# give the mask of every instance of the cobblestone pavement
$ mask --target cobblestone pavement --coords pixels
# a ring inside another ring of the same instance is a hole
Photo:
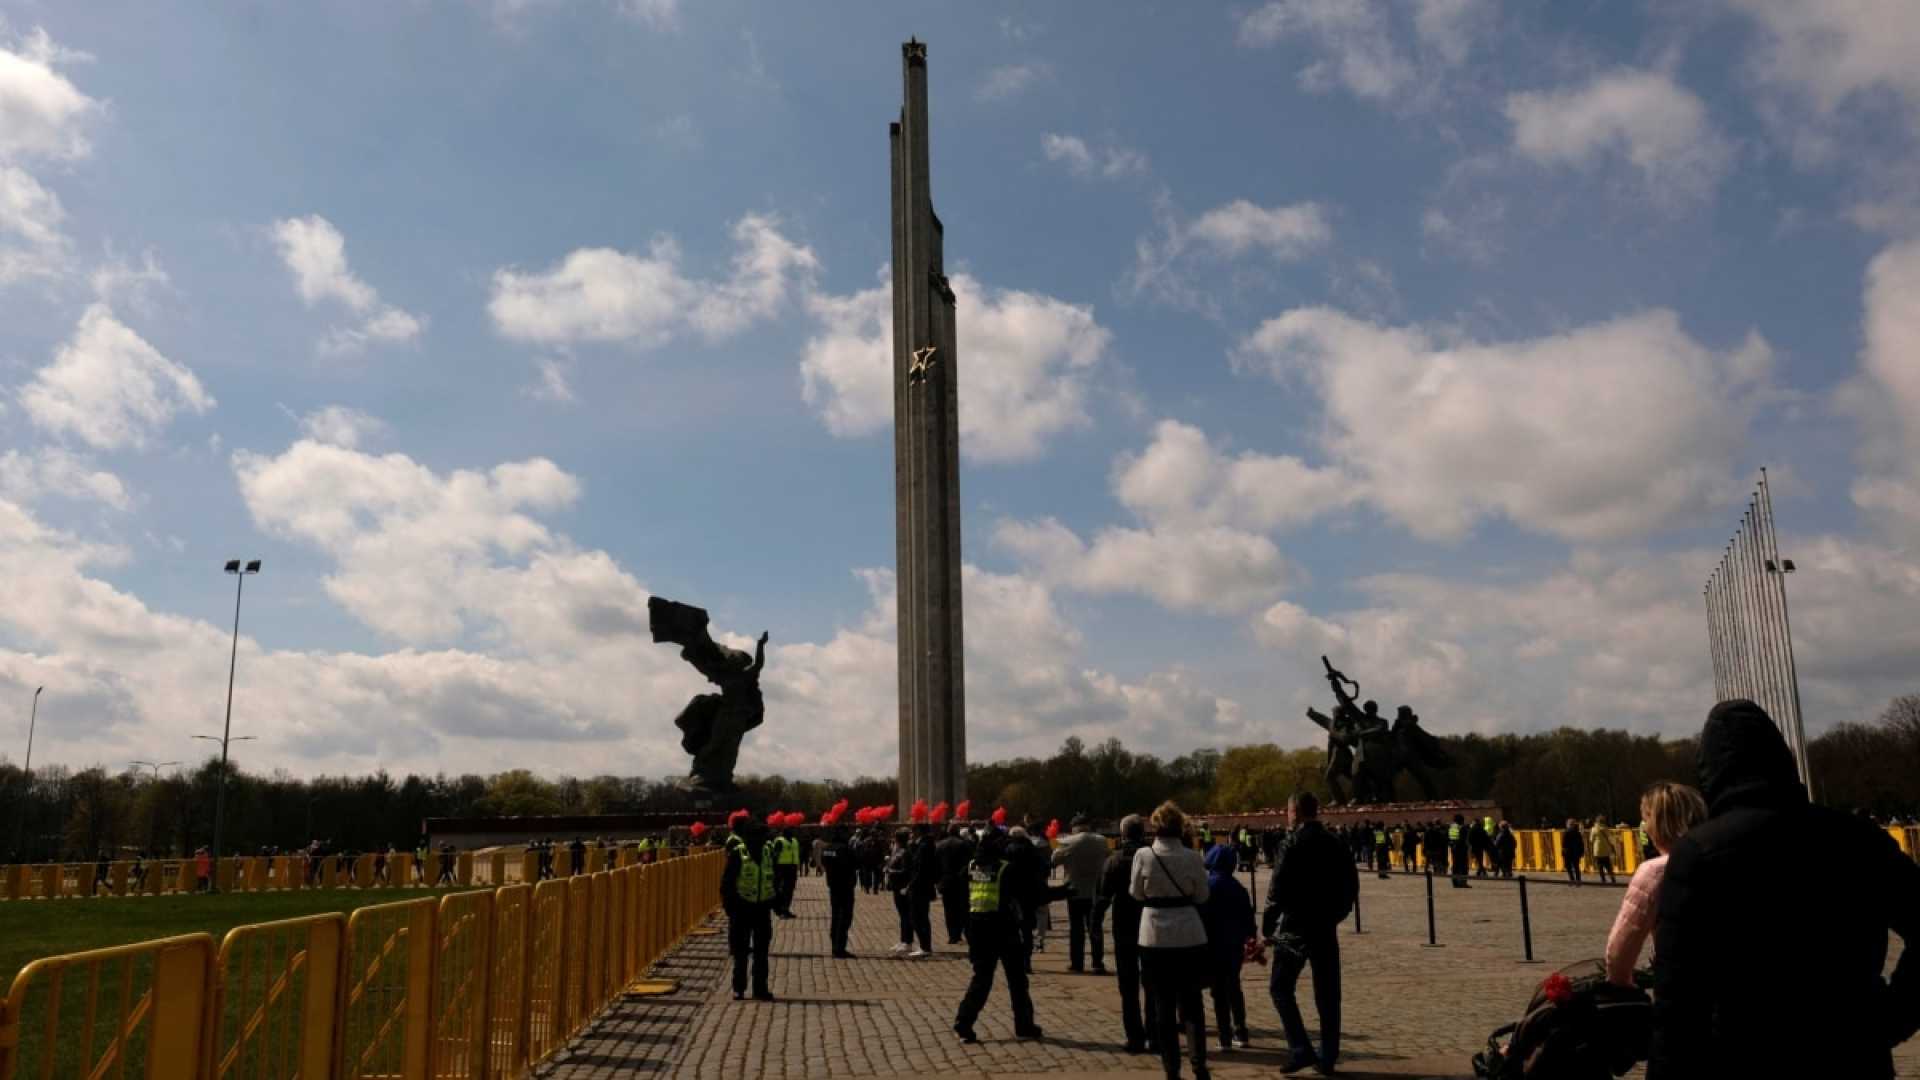
[[[675,994],[620,1002],[540,1072],[564,1080],[647,1074],[731,1080],[747,1077],[963,1077],[999,1080],[1159,1074],[1157,1061],[1122,1053],[1117,995],[1111,978],[1066,973],[1065,905],[1056,906],[1056,928],[1035,960],[1034,996],[1045,1039],[1014,1041],[1003,987],[998,985],[978,1026],[981,1043],[963,1047],[949,1029],[970,971],[962,949],[943,946],[938,905],[934,913],[937,954],[926,961],[893,960],[886,955],[898,934],[890,896],[860,896],[854,927],[855,960],[829,960],[827,901],[818,877],[803,880],[794,906],[798,917],[776,925],[772,965],[773,1003],[731,1001],[724,934],[692,937],[671,955],[660,973],[680,981]],[[1346,1016],[1342,1076],[1471,1077],[1470,1059],[1494,1028],[1514,1019],[1538,980],[1556,967],[1600,954],[1621,891],[1535,881],[1529,891],[1536,964],[1523,964],[1518,891],[1510,882],[1479,882],[1468,891],[1435,882],[1434,905],[1439,948],[1427,948],[1425,879],[1398,875],[1386,882],[1363,874],[1359,934],[1351,921],[1342,929]],[[1243,972],[1254,1048],[1223,1053],[1210,1046],[1209,1062],[1218,1077],[1273,1077],[1284,1058],[1284,1040],[1266,989],[1267,968],[1254,966]],[[1901,1077],[1920,1078],[1920,1045],[1911,1042],[1896,1054]],[[1301,999],[1311,1027],[1315,1021],[1304,978]]]

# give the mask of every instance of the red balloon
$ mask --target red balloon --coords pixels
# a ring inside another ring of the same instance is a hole
[[[992,813],[990,819],[992,824],[996,826],[1004,826],[1007,819],[1007,813],[1005,807],[998,807]]]
[[[950,809],[949,805],[946,801],[942,801],[933,808],[929,816],[931,823],[936,825],[944,823],[949,815]]]
[[[1056,840],[1061,830],[1061,826],[1058,819],[1051,819],[1045,830],[1045,836],[1050,841]]]
[[[956,805],[953,812],[955,819],[964,821],[969,820],[970,816],[971,804],[970,800],[963,800]]]
[[[920,798],[915,801],[910,809],[910,820],[917,823],[926,821],[929,815],[929,808],[925,798]]]
[[[696,821],[690,827],[690,832],[694,840],[698,841],[703,837],[707,830],[707,826],[704,822]]]

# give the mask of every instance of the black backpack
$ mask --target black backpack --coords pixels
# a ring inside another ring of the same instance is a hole
[[[1563,968],[1537,986],[1520,1021],[1497,1028],[1489,1037],[1487,1049],[1473,1058],[1474,1075],[1484,1080],[1604,1080],[1624,1074],[1648,1055],[1653,1009],[1646,989],[1651,975],[1644,971],[1635,972],[1636,987],[1623,987],[1607,982],[1603,962],[1589,959]]]

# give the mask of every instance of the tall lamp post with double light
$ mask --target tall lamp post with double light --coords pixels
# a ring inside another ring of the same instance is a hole
[[[25,818],[28,812],[32,789],[31,755],[35,729],[37,725],[37,706],[38,700],[44,690],[44,686],[35,688],[30,708],[30,722],[23,773],[23,791],[19,811],[16,816],[14,847],[18,849]]]
[[[224,804],[226,788],[229,744],[233,741],[246,741],[250,736],[237,740],[231,736],[231,721],[233,694],[237,667],[237,640],[242,596],[245,576],[261,572],[261,560],[256,559],[245,562],[237,559],[227,561],[224,568],[225,572],[236,576],[236,602],[230,662],[230,674],[223,734],[216,740],[211,736],[194,736],[221,743],[220,774],[216,791],[216,816],[212,852],[216,867],[221,856],[224,824]]]

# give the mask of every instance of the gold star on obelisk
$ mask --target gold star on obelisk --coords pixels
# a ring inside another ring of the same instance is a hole
[[[924,380],[935,363],[934,356],[937,347],[931,345],[913,351],[908,373],[910,381],[920,381]]]

